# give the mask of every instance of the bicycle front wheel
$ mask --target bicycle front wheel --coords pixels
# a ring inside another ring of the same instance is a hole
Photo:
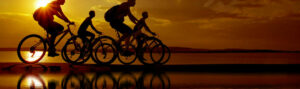
[[[88,39],[83,39],[77,36],[73,37],[71,37],[66,43],[62,50],[62,55],[65,55],[63,56],[62,56],[65,61],[72,64],[82,64],[86,62],[89,58],[91,53],[91,49],[90,42],[89,43]]]
[[[33,64],[39,62],[44,56],[46,52],[47,47],[46,44],[46,43],[42,37],[38,35],[34,34],[30,35],[29,35],[22,39],[18,46],[17,51],[18,56],[20,60],[24,63]]]
[[[169,60],[171,56],[171,54],[170,50],[166,45],[162,44],[163,45],[157,45],[152,48],[150,52],[151,59],[157,64],[166,64]]]
[[[96,63],[99,64],[103,65],[107,65],[111,64],[115,60],[117,56],[116,52],[114,48],[111,44],[105,43],[101,44],[96,47],[94,54],[95,53],[93,58]]]
[[[140,49],[138,53],[139,53],[139,58],[140,62],[144,64],[144,65],[148,65],[155,64],[157,60],[158,61],[162,59],[154,59],[153,56],[155,56],[155,58],[163,58],[164,54],[163,55],[162,51],[160,55],[153,55],[151,54],[151,50],[157,45],[163,45],[163,43],[158,39],[154,37],[148,37],[144,39],[140,45]],[[165,50],[160,50],[163,51]]]

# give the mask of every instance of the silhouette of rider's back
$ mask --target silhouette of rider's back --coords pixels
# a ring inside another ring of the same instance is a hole
[[[64,21],[70,23],[74,23],[70,21],[64,14],[61,8],[61,4],[62,6],[65,2],[65,0],[55,0],[57,1],[53,1],[50,3],[45,7],[41,7],[35,11],[34,15],[33,15],[35,20],[38,21],[39,25],[44,28],[47,32],[48,33],[51,35],[49,45],[48,56],[58,56],[58,54],[54,52],[56,51],[54,44],[55,40],[59,32],[63,31],[64,27],[60,24],[56,22],[54,22],[54,15],[55,15],[60,18],[64,20]]]

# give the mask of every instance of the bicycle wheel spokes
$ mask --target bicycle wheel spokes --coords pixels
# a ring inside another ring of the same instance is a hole
[[[66,55],[67,59],[68,58],[70,59],[68,60],[75,61],[80,57],[80,49],[76,48],[75,44],[76,44],[78,43],[74,43],[72,44],[68,44],[68,46],[66,48],[67,51],[65,55]]]
[[[30,35],[26,37],[25,37],[20,43],[17,50],[18,56],[23,63],[36,63],[40,61],[42,59],[46,52],[46,44],[43,39],[43,38],[37,35]]]
[[[118,58],[120,62],[126,65],[132,64],[136,59],[137,58],[136,54],[137,56],[136,52],[137,54],[135,46],[131,45],[129,45],[127,49],[126,45],[122,45],[124,46],[121,46],[122,50],[121,52],[117,52],[119,53],[119,57]]]
[[[169,48],[165,45],[163,45],[164,53],[164,54],[163,58],[159,61],[157,62],[161,64],[166,64],[169,60],[171,56],[171,52]]]
[[[18,82],[17,89],[46,89],[46,85],[42,78],[38,75],[36,74],[25,74],[27,75],[22,75],[22,76]]]
[[[95,56],[94,59],[95,57],[94,61],[98,64],[106,64],[106,65],[110,64],[115,60],[117,56],[114,48],[111,44],[103,43],[105,44],[101,44],[97,46],[99,47],[96,47],[96,49],[94,53]]]
[[[158,63],[160,63],[164,57],[165,55],[165,48],[164,50],[165,46],[163,44],[159,44],[155,46],[151,49],[150,54],[150,56],[153,62]]]
[[[140,57],[141,55],[140,59],[143,64],[153,64],[155,63],[151,60],[151,56],[150,53],[151,47],[147,46],[143,47],[140,53],[141,53]]]
[[[62,88],[65,89],[91,89],[90,81],[85,75],[81,74],[70,74],[68,75],[63,79],[62,84]]]
[[[113,44],[117,42],[112,38],[108,36],[101,36],[100,39],[102,42],[103,43]]]
[[[140,62],[144,64],[153,64],[156,62],[152,60],[151,53],[150,54],[151,49],[157,45],[158,45],[162,44],[160,40],[156,38],[152,37],[148,38],[146,38],[143,42],[142,48],[140,53],[141,53],[139,57],[140,58]]]
[[[116,89],[137,89],[138,88],[138,84],[137,80],[133,74],[129,73],[122,73],[119,78],[117,82],[119,84],[117,86],[119,87]]]
[[[156,45],[161,43],[159,42],[161,41],[159,41],[155,39],[147,39],[146,41],[145,39],[143,46],[144,48],[147,47],[147,49],[150,49]],[[149,50],[149,51],[150,51],[151,50]]]
[[[95,78],[93,78],[93,82],[92,83],[95,89],[116,89],[117,87],[117,81],[113,75],[104,73],[102,74],[97,74]]]
[[[89,52],[89,46],[86,46],[90,44],[88,43],[83,43],[88,41],[85,41],[78,37],[72,37],[72,38],[68,40],[63,49],[65,57],[65,61],[66,61],[72,64],[81,64],[87,61],[90,55],[87,54],[91,54]]]

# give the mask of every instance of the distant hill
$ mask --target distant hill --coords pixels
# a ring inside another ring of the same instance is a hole
[[[172,53],[300,53],[300,51],[296,51],[284,50],[277,50],[261,49],[198,49],[194,48],[180,47],[169,47],[169,49],[170,49]],[[16,48],[0,48],[0,51],[15,51],[18,49]],[[60,51],[59,49],[56,51]]]
[[[197,49],[193,48],[179,47],[170,47],[168,48],[172,51],[170,52],[179,53],[300,53],[300,51],[296,51],[280,50],[276,50],[260,49]]]
[[[0,48],[0,51],[17,51],[17,48]]]

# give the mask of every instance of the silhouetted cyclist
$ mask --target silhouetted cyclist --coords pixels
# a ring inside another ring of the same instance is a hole
[[[96,29],[92,23],[92,18],[96,17],[95,16],[95,11],[90,11],[89,13],[89,17],[88,17],[84,20],[79,28],[78,33],[78,35],[82,38],[86,38],[88,36],[92,37],[90,39],[91,42],[95,37],[96,36],[92,33],[88,31],[87,30],[88,26],[92,26],[91,27],[96,33],[101,34],[103,33],[101,32],[96,30]]]
[[[66,22],[72,24],[74,24],[74,22],[71,22],[64,14],[61,8],[61,5],[64,5],[65,1],[66,0],[56,0],[51,2],[45,7],[41,7],[35,11],[33,16],[36,21],[38,21],[39,25],[44,28],[47,32],[48,33],[51,35],[50,39],[48,53],[49,51],[48,56],[54,57],[60,55],[55,52],[56,50],[54,44],[56,38],[59,32],[63,31],[64,27],[60,24],[56,22],[54,22],[54,15],[55,15]]]
[[[118,41],[116,42],[120,44],[122,40],[126,39],[125,40],[125,44],[128,49],[128,47],[130,42],[129,41],[130,36],[132,32],[132,29],[130,27],[123,23],[124,21],[124,17],[127,16],[128,16],[131,21],[136,24],[137,19],[133,16],[130,10],[130,6],[131,7],[135,6],[135,0],[128,0],[128,1],[123,3],[119,5],[117,5],[108,10],[105,14],[105,20],[109,22],[110,22],[111,27],[118,31],[118,32],[122,33],[122,35]]]
[[[156,35],[156,33],[152,32],[147,25],[145,21],[148,17],[148,12],[143,12],[142,15],[143,17],[139,20],[135,26],[133,31],[134,35],[134,37],[138,38],[141,36],[148,36],[146,34],[142,33],[142,30],[141,32],[142,28],[145,28],[145,30],[153,35]],[[141,39],[137,39],[139,40]]]

